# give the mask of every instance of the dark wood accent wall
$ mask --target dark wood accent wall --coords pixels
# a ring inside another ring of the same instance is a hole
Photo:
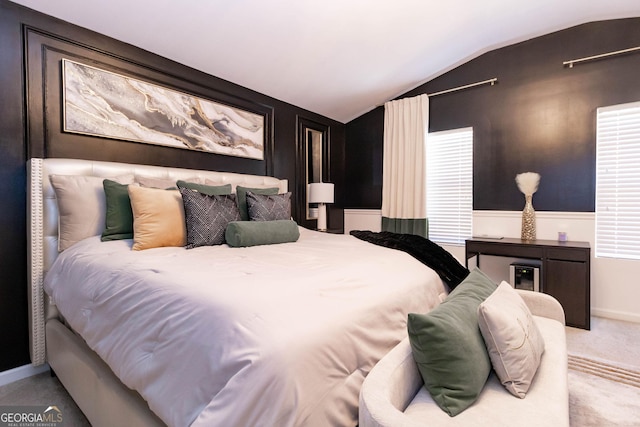
[[[384,118],[384,107],[377,107],[372,111],[349,122],[346,127],[346,177],[348,184],[346,202],[346,208],[359,208],[380,209],[382,204],[383,143]]]
[[[640,53],[616,56],[569,67],[563,66],[563,61],[640,46],[640,18],[633,18],[589,23],[546,35],[486,53],[407,93],[399,98],[434,92],[496,77],[500,80],[495,86],[482,86],[430,98],[430,132],[472,126],[474,131],[474,210],[522,210],[524,200],[514,181],[517,173],[531,171],[541,173],[540,187],[533,200],[535,209],[545,211],[593,212],[595,208],[595,159],[596,111],[598,107],[640,100]],[[382,151],[384,108],[379,107],[347,124],[347,208],[377,208],[381,207]]]
[[[271,175],[289,180],[289,188],[294,191],[297,187],[297,122],[300,117],[324,124],[331,130],[330,175],[336,186],[336,203],[332,205],[331,228],[342,228],[342,208],[344,203],[345,125],[325,117],[193,69],[135,47],[6,1],[0,0],[0,207],[0,348],[0,371],[29,363],[28,348],[26,237],[26,161],[31,157],[64,157]],[[69,134],[62,131],[61,90],[61,58],[66,58],[174,88],[208,99],[224,102],[266,114],[267,142],[265,161],[261,161],[159,146]],[[302,209],[297,205],[292,207],[294,219],[300,218]],[[314,226],[303,221],[299,221],[303,225]]]

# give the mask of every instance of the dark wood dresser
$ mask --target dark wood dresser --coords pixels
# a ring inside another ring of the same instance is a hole
[[[525,241],[511,238],[493,239],[473,238],[465,241],[465,255],[467,267],[469,259],[477,256],[477,264],[480,268],[481,255],[501,256],[525,259],[539,260],[541,264],[541,281],[540,290],[556,298],[564,308],[567,325],[590,330],[590,246],[588,242],[579,242],[573,241],[561,242],[550,240]]]

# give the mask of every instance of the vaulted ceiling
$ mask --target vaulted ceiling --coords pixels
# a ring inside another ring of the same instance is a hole
[[[640,16],[640,0],[445,0],[205,0],[110,0],[106,2],[94,0],[12,0],[17,3],[131,44],[205,72],[342,122],[346,122],[403,93],[487,51],[575,25],[598,20]]]

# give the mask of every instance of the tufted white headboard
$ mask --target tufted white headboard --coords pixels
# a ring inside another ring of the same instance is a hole
[[[48,300],[43,290],[43,283],[45,274],[58,256],[58,208],[55,193],[49,179],[49,175],[79,175],[103,177],[111,177],[127,174],[174,180],[196,178],[207,179],[217,184],[231,184],[234,192],[236,185],[251,187],[278,187],[281,193],[288,191],[288,181],[272,177],[221,172],[120,163],[70,159],[44,159],[34,158],[29,160],[27,167],[28,177],[28,201],[27,222],[28,256],[30,351],[32,364],[36,366],[45,363],[45,320],[57,314],[55,308]]]

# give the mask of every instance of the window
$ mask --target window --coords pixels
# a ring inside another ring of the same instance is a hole
[[[632,103],[600,108],[597,110],[596,169],[596,256],[632,259],[640,259],[640,177],[640,102]]]
[[[427,214],[429,222],[429,239],[440,243],[461,244],[472,235],[472,208],[473,164],[473,128],[463,128],[454,130],[438,132],[428,134],[427,143]]]

